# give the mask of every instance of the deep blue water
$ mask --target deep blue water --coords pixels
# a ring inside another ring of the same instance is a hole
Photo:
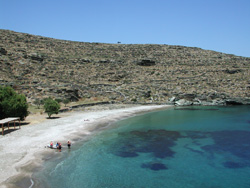
[[[33,175],[44,186],[54,188],[58,187],[63,188],[145,188],[227,188],[250,188],[250,106],[237,106],[235,107],[199,107],[177,108],[169,109],[162,111],[148,113],[123,120],[111,125],[109,129],[104,130],[97,133],[87,141],[80,143],[69,151],[62,152],[62,158],[51,160],[46,162],[42,171]]]

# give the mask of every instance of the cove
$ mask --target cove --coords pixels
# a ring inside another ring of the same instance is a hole
[[[122,120],[112,124],[106,129],[97,132],[86,141],[79,143],[69,151],[63,153],[61,158],[53,159],[45,162],[42,170],[33,174],[32,178],[36,180],[38,187],[48,187],[52,188],[57,187],[66,188],[70,187],[97,188],[101,187],[114,188],[120,187],[127,188],[149,187],[154,188],[162,187],[167,188],[179,188],[183,187],[188,188],[200,187],[207,188],[215,187],[226,188],[233,188],[237,187],[246,188],[250,187],[250,106],[212,107],[203,107],[173,108],[161,111],[152,112]]]

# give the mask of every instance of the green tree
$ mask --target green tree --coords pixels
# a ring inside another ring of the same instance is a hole
[[[21,94],[17,94],[12,87],[1,87],[0,85],[0,118],[15,117],[20,117],[21,120],[24,120],[28,115],[28,105],[25,96]]]
[[[51,118],[51,115],[54,114],[58,114],[60,107],[59,103],[51,98],[49,98],[45,100],[44,103],[44,108],[46,113],[48,114],[49,118]]]
[[[71,101],[68,99],[64,99],[63,102],[66,108],[66,105]]]

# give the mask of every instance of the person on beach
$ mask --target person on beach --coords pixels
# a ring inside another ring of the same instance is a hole
[[[59,152],[61,152],[62,146],[60,142],[59,141],[57,149],[59,149]]]
[[[51,140],[50,144],[50,148],[53,148],[53,142]]]
[[[70,149],[71,145],[71,143],[68,139],[67,146],[68,144],[68,149]]]
[[[61,143],[57,143],[59,144],[58,149],[61,150],[62,146],[61,147]]]
[[[59,149],[59,143],[57,141],[56,148]]]

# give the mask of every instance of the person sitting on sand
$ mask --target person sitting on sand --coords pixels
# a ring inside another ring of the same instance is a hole
[[[50,144],[50,148],[53,148],[53,142],[51,140]]]
[[[68,149],[70,149],[71,145],[71,143],[68,139],[67,146],[68,144]]]

